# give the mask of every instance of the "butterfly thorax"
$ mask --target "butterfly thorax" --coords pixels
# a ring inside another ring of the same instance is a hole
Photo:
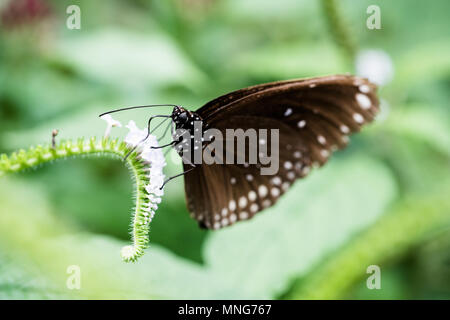
[[[176,140],[175,148],[181,157],[183,153],[189,150],[193,152],[195,147],[201,147],[203,140],[203,131],[206,129],[203,125],[203,120],[197,113],[187,110],[180,106],[176,106],[173,110],[171,117],[175,125],[176,130],[173,134],[173,138],[175,142]]]

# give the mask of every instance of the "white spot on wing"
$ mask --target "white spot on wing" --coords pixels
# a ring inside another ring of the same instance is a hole
[[[274,187],[271,189],[271,195],[274,197],[278,197],[280,194],[280,190],[278,188]]]
[[[359,113],[354,113],[353,115],[353,119],[358,123],[361,124],[365,121],[364,120],[363,116]]]
[[[295,172],[291,171],[290,170],[287,174],[288,179],[293,180],[294,180],[296,176]]]
[[[229,205],[229,207],[230,211],[234,211],[236,208],[236,202],[234,200],[230,200]]]
[[[280,177],[277,176],[272,179],[272,183],[275,185],[280,185],[281,183],[282,182]]]
[[[287,108],[284,114],[285,117],[287,117],[292,114],[292,109],[291,108]]]
[[[263,207],[269,207],[271,205],[271,201],[268,199],[264,200],[262,203]]]
[[[268,190],[266,186],[264,185],[260,185],[258,188],[258,192],[260,196],[260,197],[264,197],[267,196],[268,192]]]
[[[297,124],[298,127],[301,128],[305,127],[306,123],[306,121],[304,120],[300,120]]]
[[[350,131],[349,127],[345,125],[341,125],[340,128],[341,132],[345,134],[348,134]]]
[[[284,167],[286,170],[290,170],[292,167],[293,166],[291,162],[290,161],[286,161],[285,163],[284,161]]]
[[[239,218],[242,220],[248,219],[249,216],[247,212],[244,211],[239,213]]]
[[[369,93],[370,91],[370,87],[368,85],[364,84],[359,86],[359,91],[363,93]]]
[[[355,97],[360,107],[365,110],[370,109],[371,105],[371,102],[368,96],[364,94],[360,93],[357,93]]]
[[[309,166],[305,166],[302,171],[302,174],[307,175],[310,171],[310,167]]]
[[[239,207],[241,208],[245,208],[247,204],[247,198],[245,196],[241,196],[239,200]]]
[[[324,136],[320,135],[316,137],[318,138],[317,139],[319,143],[323,145],[326,144],[326,138]]]
[[[228,209],[227,208],[223,208],[221,212],[222,216],[224,216],[225,217],[228,213]]]

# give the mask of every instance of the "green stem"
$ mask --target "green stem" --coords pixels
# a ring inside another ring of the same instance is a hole
[[[392,211],[385,216],[377,223],[352,241],[349,245],[332,257],[309,276],[305,277],[305,282],[299,282],[288,298],[295,299],[335,299],[344,298],[354,284],[366,276],[366,268],[371,265],[379,265],[383,262],[406,253],[429,233],[443,226],[448,226],[450,222],[450,199],[441,195],[427,198],[418,201],[417,199],[405,200]],[[447,195],[444,191],[442,194]]]
[[[335,0],[321,0],[323,9],[327,22],[329,30],[336,44],[342,48],[349,60],[353,62],[356,54],[356,46],[354,38],[351,35],[349,28],[345,22],[340,10]]]
[[[122,160],[130,150],[124,142],[118,142],[118,140],[103,139],[98,142],[95,137],[88,140],[80,139],[76,142],[70,141],[62,141],[53,148],[50,146],[42,146],[32,147],[27,150],[22,150],[12,153],[9,157],[5,154],[0,154],[0,176],[10,173],[15,173],[23,171],[27,169],[34,168],[46,163],[61,159],[79,156],[111,156]],[[124,260],[128,262],[135,261],[144,254],[144,249],[148,246],[149,238],[148,239],[149,225],[147,218],[149,212],[148,207],[153,207],[154,205],[149,199],[148,194],[145,188],[149,181],[148,174],[149,164],[139,158],[139,153],[133,152],[125,161],[125,163],[132,173],[136,187],[136,202],[132,222],[132,237],[133,245],[124,247],[121,253]]]

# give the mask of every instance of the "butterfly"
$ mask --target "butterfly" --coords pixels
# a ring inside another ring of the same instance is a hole
[[[185,194],[188,210],[201,227],[214,230],[229,226],[237,222],[250,219],[259,212],[274,205],[296,180],[306,177],[311,170],[324,165],[334,151],[344,148],[349,143],[349,135],[359,131],[362,126],[373,121],[379,109],[379,103],[376,93],[376,86],[364,78],[348,75],[329,76],[273,82],[244,88],[221,96],[207,103],[196,111],[191,111],[174,104],[173,113],[169,116],[176,129],[186,130],[192,139],[192,145],[200,144],[203,150],[211,141],[194,139],[195,128],[194,122],[201,121],[204,129],[213,128],[225,133],[227,129],[277,129],[279,142],[278,158],[279,169],[275,175],[261,175],[261,163],[232,163],[195,164],[183,160],[185,183]],[[244,150],[232,149],[245,159],[259,146],[248,144]],[[171,144],[183,157],[182,147],[187,141],[174,136],[174,140]],[[256,144],[270,144],[270,139],[260,139]]]

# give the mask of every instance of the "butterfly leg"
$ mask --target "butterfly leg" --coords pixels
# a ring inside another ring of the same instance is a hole
[[[159,138],[157,139],[159,140],[165,137],[167,133],[170,128],[173,128],[173,121],[170,122],[170,123],[165,129],[162,136]],[[168,119],[166,119],[162,122],[164,122]],[[173,129],[172,130],[173,132]]]
[[[171,142],[167,144],[159,146],[153,146],[150,148],[155,149],[159,149],[164,148],[168,146],[171,146],[179,142],[179,141],[174,140],[174,141]]]
[[[174,126],[174,122],[172,120],[170,123],[171,132],[172,138],[174,135],[175,130]],[[168,156],[166,155],[173,149],[167,149],[167,150],[164,154],[164,156]],[[165,133],[164,134],[165,136]]]
[[[128,157],[129,157],[131,153],[135,151],[140,144],[147,140],[151,133],[150,126],[152,120],[156,118],[171,118],[170,116],[162,115],[157,115],[150,117],[149,121],[148,119],[147,133],[146,137],[143,139],[135,146],[130,150],[124,158],[125,161]]]
[[[151,134],[163,124],[170,118],[167,118],[165,119],[159,123],[156,127],[151,130],[150,134]]]
[[[195,167],[194,165],[192,168],[188,169],[181,173],[170,177],[166,180],[165,180],[160,188],[160,190],[163,189],[164,186],[170,181],[180,176],[182,176],[191,171],[196,168]]]

